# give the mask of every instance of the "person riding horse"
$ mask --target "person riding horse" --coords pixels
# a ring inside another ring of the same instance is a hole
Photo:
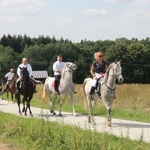
[[[62,55],[58,55],[57,57],[57,61],[55,63],[54,61],[53,68],[55,80],[54,86],[55,90],[55,94],[60,94],[59,89],[58,91],[59,82],[60,84],[61,73],[64,67],[64,62],[62,62]]]
[[[9,72],[4,76],[7,81],[5,87],[4,91],[3,92],[3,93],[7,91],[8,88],[9,90],[9,85],[12,80],[13,76],[15,75],[14,70],[12,67],[10,70],[10,72]]]
[[[19,65],[17,70],[17,74],[19,78],[17,79],[16,86],[16,94],[20,93],[20,84],[22,80],[22,77],[20,73],[21,73],[21,72],[20,68],[26,67],[28,71],[31,81],[33,81],[34,87],[35,90],[36,88],[36,81],[35,80],[32,76],[32,67],[31,66],[28,62],[27,58],[23,58],[22,60],[22,64]],[[33,92],[38,92],[36,90]]]
[[[91,67],[90,72],[93,77],[93,83],[90,91],[89,98],[91,100],[95,99],[94,98],[93,95],[96,88],[97,90],[97,85],[98,85],[97,81],[101,79],[103,77],[106,70],[108,66],[107,67],[107,63],[103,60],[103,53],[101,52],[97,52],[93,54],[95,55],[94,56],[96,60],[94,61]],[[100,90],[97,91],[99,92],[97,92],[99,96],[100,97],[101,97]]]

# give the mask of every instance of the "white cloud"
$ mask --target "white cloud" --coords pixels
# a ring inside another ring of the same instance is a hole
[[[150,10],[136,9],[132,10],[127,10],[123,13],[121,17],[123,19],[121,20],[127,21],[131,21],[131,22],[135,21],[140,22],[138,21],[142,22],[140,21],[145,20],[147,21],[150,20]]]
[[[46,4],[43,2],[41,1],[43,0],[31,0],[33,1],[29,0],[1,0],[0,3],[0,8],[7,10],[18,9],[23,10],[27,12],[38,12],[44,8],[45,6],[46,8]]]
[[[95,15],[99,16],[100,14],[100,16],[105,15],[107,15],[107,11],[104,9],[99,9],[101,10],[97,9],[88,9],[86,10],[82,13],[89,15]]]
[[[69,17],[65,17],[67,18],[64,18],[60,20],[59,21],[60,24],[65,24],[63,25],[70,23],[71,23],[72,19]]]
[[[134,3],[137,4],[143,5],[150,4],[150,0],[133,0]]]

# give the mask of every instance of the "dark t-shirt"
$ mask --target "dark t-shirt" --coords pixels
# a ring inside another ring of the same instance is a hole
[[[104,61],[103,60],[101,65],[97,60],[93,62],[93,64],[95,68],[95,72],[98,73],[105,73],[106,69],[106,62]]]

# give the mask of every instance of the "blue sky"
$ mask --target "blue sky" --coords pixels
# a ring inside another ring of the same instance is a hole
[[[129,39],[136,38],[140,40],[147,37],[150,37],[150,0],[0,0],[0,37],[7,34],[16,35],[23,35],[25,34],[31,37],[37,37],[41,35],[53,37],[54,35],[57,40],[61,38],[70,40],[73,42],[79,42],[84,39],[93,41],[102,40],[107,40],[105,39],[113,40],[124,37]]]

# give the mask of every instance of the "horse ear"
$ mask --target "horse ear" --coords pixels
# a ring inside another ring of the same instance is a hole
[[[23,69],[21,67],[18,68]]]
[[[117,58],[115,61],[115,65],[117,62]]]

